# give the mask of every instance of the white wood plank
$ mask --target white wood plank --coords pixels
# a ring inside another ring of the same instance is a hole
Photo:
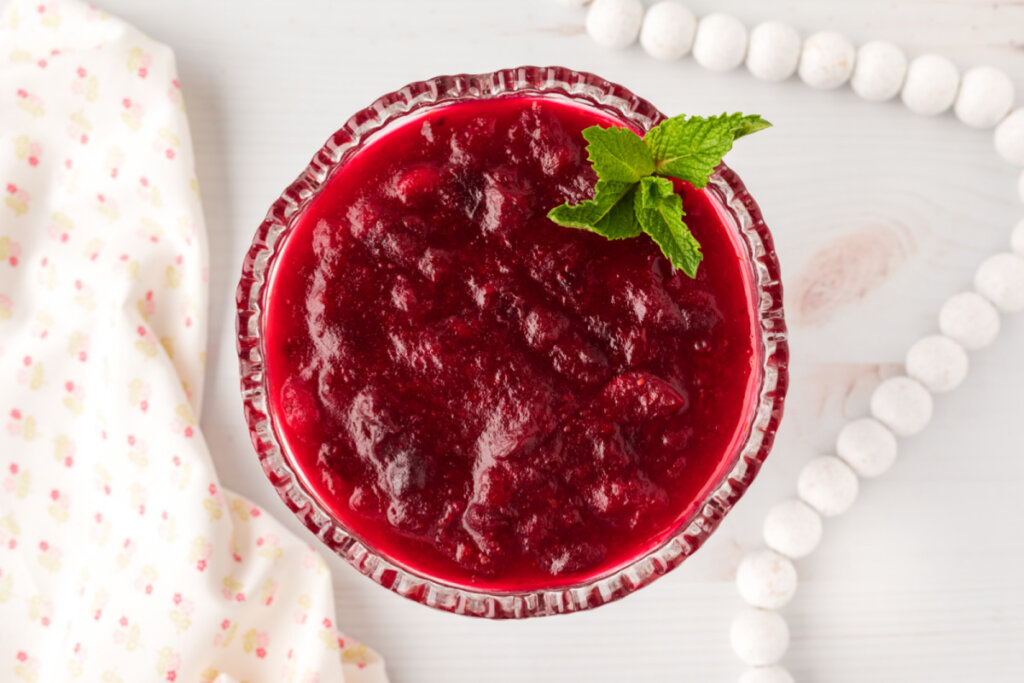
[[[841,417],[862,412],[867,390],[916,337],[935,330],[935,314],[943,298],[968,285],[975,263],[1005,242],[1010,227],[1024,212],[1012,199],[1016,178],[990,151],[989,133],[965,130],[949,118],[919,120],[895,105],[862,104],[850,92],[816,93],[796,83],[759,84],[743,71],[719,76],[702,72],[691,62],[655,64],[636,49],[616,54],[593,47],[580,31],[581,15],[547,0],[512,2],[391,0],[284,3],[261,0],[150,2],[107,0],[104,5],[175,48],[192,123],[211,243],[211,337],[203,428],[225,483],[263,505],[309,539],[274,496],[256,465],[241,415],[233,337],[233,292],[244,249],[269,204],[346,116],[388,90],[437,73],[484,70],[524,63],[559,63],[594,71],[633,88],[668,112],[759,111],[778,125],[739,148],[730,158],[760,201],[779,244],[793,326],[793,390],[778,446],[761,478],[703,551],[672,575],[621,602],[587,614],[517,623],[488,623],[436,613],[389,594],[332,559],[341,623],[385,654],[395,681],[716,681],[733,679],[741,669],[727,647],[727,626],[739,603],[730,580],[738,556],[758,543],[760,520],[769,504],[792,493],[795,474],[810,455],[829,449]],[[862,488],[861,500],[846,517],[828,522],[821,551],[798,564],[803,580],[795,602],[784,610],[795,635],[789,663],[801,681],[1024,681],[1024,495],[1024,437],[1018,427],[1024,414],[1024,320],[1010,320],[995,347],[972,357],[972,373],[962,389],[938,402],[935,426],[905,445],[891,474]],[[929,50],[949,55],[962,67],[988,62],[1006,67],[1024,94],[1024,3],[972,0],[698,1],[690,4],[699,13],[724,8],[750,24],[769,17],[792,21],[802,31],[836,28],[858,41],[879,37],[893,40],[915,55]],[[863,247],[869,252],[862,267],[829,284],[814,265],[822,252]],[[828,285],[853,294],[814,298]]]

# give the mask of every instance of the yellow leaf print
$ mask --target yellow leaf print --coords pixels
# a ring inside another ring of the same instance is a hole
[[[69,673],[72,678],[80,678],[84,670],[84,669],[81,663],[74,659],[69,659],[67,666]]]
[[[96,209],[112,223],[120,218],[120,213],[118,209],[115,205],[105,202],[100,202]]]
[[[277,589],[277,583],[273,578],[268,578],[261,588],[260,595],[260,603],[266,605],[270,604]]]
[[[29,209],[27,202],[21,200],[13,196],[9,196],[5,198],[5,205],[12,210],[18,216],[25,214]]]
[[[83,409],[83,405],[81,400],[73,396],[66,396],[63,401],[63,405],[74,415],[80,415]]]
[[[132,406],[138,406],[140,402],[148,396],[148,392],[146,384],[139,378],[135,378],[128,383],[129,395],[129,401]]]
[[[133,482],[129,489],[131,506],[137,509],[145,504],[147,497],[146,489],[138,482]]]
[[[41,362],[37,362],[32,365],[30,373],[29,386],[31,390],[38,390],[44,385],[44,369]]]
[[[28,157],[30,145],[30,138],[26,135],[19,135],[15,140],[15,155],[17,159],[22,160]],[[29,61],[31,61],[31,57],[29,57]]]
[[[24,470],[19,473],[15,479],[15,496],[19,498],[25,498],[30,491],[31,485],[31,476],[29,471]]]
[[[213,521],[221,519],[222,513],[221,505],[217,501],[212,498],[206,498],[203,503],[204,508],[208,513],[210,521]]]
[[[10,513],[0,519],[0,529],[13,536],[18,536],[21,532],[20,527],[14,518]]]
[[[54,573],[60,570],[61,564],[59,559],[48,553],[44,552],[39,554],[38,559],[38,563],[52,573]]]
[[[181,610],[172,610],[169,615],[171,621],[179,632],[185,632],[191,625],[191,620]]]
[[[165,646],[158,651],[158,655],[156,667],[159,674],[164,675],[169,671],[176,668],[176,659],[180,661],[180,657],[177,657],[173,649],[169,646]]]
[[[49,513],[58,523],[64,523],[68,520],[69,514],[67,510],[58,505],[54,504],[49,506]]]
[[[92,123],[85,117],[83,109],[70,115],[70,121],[78,127],[78,128],[87,133],[92,132],[93,128]]]
[[[156,345],[144,340],[137,340],[135,343],[135,348],[146,356],[152,358],[157,356],[158,352]]]
[[[46,268],[43,277],[43,283],[45,288],[49,291],[55,291],[57,284],[57,271],[56,264],[50,263]]]
[[[318,632],[318,636],[323,642],[326,649],[333,651],[339,649],[337,639],[332,632],[326,629],[320,629]]]
[[[101,250],[104,245],[103,241],[99,239],[92,239],[87,244],[83,254],[91,260],[94,260],[98,257]]]
[[[233,593],[236,593],[240,592],[244,585],[238,581],[230,576],[226,576],[222,582],[223,586]]]
[[[243,636],[243,650],[247,653],[251,653],[256,647],[258,635],[258,631],[255,629],[249,629]]]
[[[181,283],[181,277],[176,266],[170,265],[166,267],[165,276],[166,274],[165,281],[166,287],[173,289],[179,287]]]
[[[141,127],[141,118],[130,111],[121,112],[121,118],[130,129],[137,132]]]
[[[158,135],[161,140],[172,147],[176,147],[180,146],[180,141],[177,135],[167,127],[163,127],[158,130]]]
[[[189,556],[189,562],[193,563],[204,557],[204,552],[206,544],[206,537],[200,536],[193,540]]]
[[[134,549],[131,549],[131,551],[123,552],[118,553],[115,560],[119,567],[123,569],[127,567],[131,560],[134,554]]]
[[[130,449],[127,455],[130,461],[140,468],[144,468],[148,466],[148,459],[145,455],[143,450],[141,449]]]
[[[133,624],[129,629],[125,643],[125,648],[130,651],[137,649],[140,645],[140,630],[137,624]]]
[[[312,605],[312,599],[308,594],[304,594],[299,597],[297,602],[304,610],[309,610]]]
[[[61,229],[68,232],[72,231],[74,228],[74,222],[64,212],[56,212],[51,215],[51,220]]]
[[[6,574],[2,577],[0,577],[0,603],[5,603],[10,599],[13,593],[13,579],[10,574]]]
[[[32,55],[28,51],[16,49],[9,54],[9,61],[12,63],[17,63],[32,62]]]
[[[259,555],[266,558],[271,559],[275,562],[283,556],[283,549],[276,546],[264,546],[259,551]]]
[[[24,421],[23,434],[24,441],[32,441],[37,436],[36,427],[36,420],[32,417],[26,417]]]
[[[201,672],[200,676],[199,683],[212,683],[218,677],[220,672],[212,667],[208,667]]]
[[[167,521],[161,528],[161,537],[168,543],[175,541],[177,538],[176,518],[170,517]]]
[[[41,100],[37,96],[30,95],[18,100],[17,106],[35,118],[39,118],[45,115],[45,110]]]
[[[29,683],[34,683],[39,680],[39,675],[37,671],[33,669],[29,669],[27,666],[19,664],[15,666],[14,670],[16,675]]]
[[[90,102],[96,101],[98,97],[98,86],[99,82],[97,77],[94,74],[88,77],[86,86],[85,99]]]
[[[29,601],[29,608],[28,612],[31,620],[37,620],[41,615],[43,600],[43,595],[34,595]]]
[[[191,463],[185,462],[178,468],[178,472],[172,475],[179,490],[184,490],[190,480],[191,470]]]
[[[5,27],[13,30],[18,28],[20,21],[20,15],[17,9],[11,6],[8,6],[5,13],[0,13],[0,27]]]
[[[124,679],[118,675],[112,670],[108,670],[103,673],[103,683],[124,683]]]
[[[241,521],[245,522],[249,521],[250,517],[248,507],[243,499],[239,497],[235,497],[231,500],[230,509]]]
[[[342,661],[347,663],[358,664],[366,664],[370,662],[372,657],[368,648],[361,643],[344,649],[342,656]]]
[[[176,409],[176,413],[187,425],[195,426],[196,422],[192,410],[188,404],[179,404]]]
[[[173,360],[173,339],[170,337],[161,337],[159,341],[166,354],[169,358]]]
[[[129,50],[128,57],[126,64],[127,68],[131,71],[136,71],[142,65],[143,51],[140,47],[136,47]]]
[[[233,640],[238,628],[238,624],[234,622],[227,631],[221,644],[221,648],[227,648],[228,646]]]

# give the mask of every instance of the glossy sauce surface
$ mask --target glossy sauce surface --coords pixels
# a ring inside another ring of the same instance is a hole
[[[545,213],[558,203],[588,199],[594,181],[580,132],[589,125],[619,125],[602,114],[561,101],[522,97],[451,105],[390,130],[340,167],[300,217],[273,269],[264,330],[267,379],[275,427],[318,496],[360,539],[416,572],[467,586],[519,590],[566,585],[620,566],[667,537],[715,481],[744,436],[759,375],[749,276],[727,218],[710,194],[679,183],[690,226],[706,254],[695,281],[675,272],[647,237],[615,242],[549,222]]]

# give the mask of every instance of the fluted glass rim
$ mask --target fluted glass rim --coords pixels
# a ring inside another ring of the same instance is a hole
[[[325,545],[375,582],[407,598],[438,609],[471,616],[495,618],[521,618],[582,611],[619,599],[665,574],[695,552],[749,487],[769,452],[781,417],[788,380],[788,353],[779,266],[770,234],[758,207],[737,175],[723,164],[713,173],[708,186],[735,221],[750,266],[761,348],[761,382],[749,418],[748,435],[733,457],[735,461],[672,537],[620,568],[576,584],[541,590],[509,591],[478,590],[427,577],[395,562],[361,541],[319,501],[287,454],[274,428],[264,373],[263,312],[271,268],[296,219],[336,170],[378,133],[402,118],[460,101],[522,95],[566,98],[621,120],[625,124],[645,131],[666,118],[653,105],[622,87],[589,73],[558,67],[525,66],[486,73],[443,76],[413,83],[382,97],[352,116],[318,151],[301,175],[280,195],[257,230],[245,259],[237,292],[237,342],[244,413],[262,469],[284,503]]]

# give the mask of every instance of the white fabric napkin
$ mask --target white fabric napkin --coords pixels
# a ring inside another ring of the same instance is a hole
[[[337,631],[330,577],[322,559],[254,505],[220,487],[198,425],[206,339],[207,263],[205,236],[188,126],[171,51],[119,20],[75,0],[15,0],[0,18],[0,539],[0,681],[144,681],[386,681],[382,662],[371,650]]]

